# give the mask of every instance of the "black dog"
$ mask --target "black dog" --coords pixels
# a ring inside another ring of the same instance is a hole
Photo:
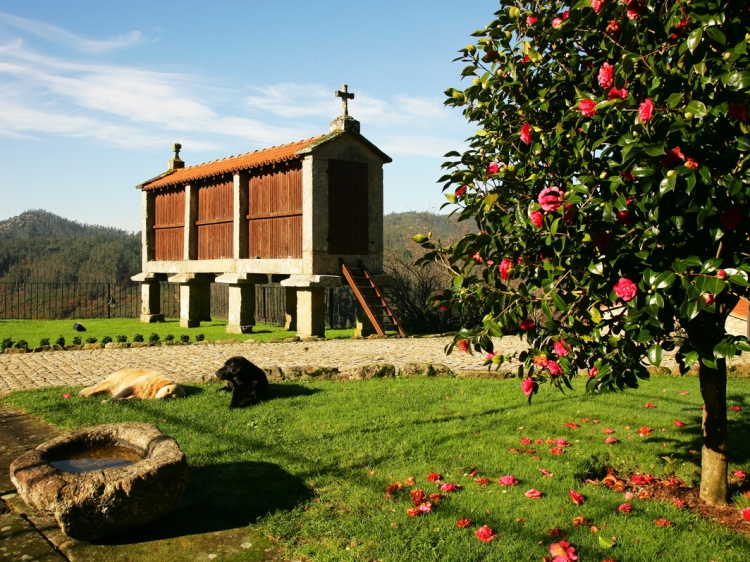
[[[224,366],[217,370],[215,374],[218,379],[226,381],[226,386],[219,390],[232,391],[232,397],[229,408],[238,408],[257,404],[268,388],[268,380],[264,371],[242,356],[236,356],[227,360]]]

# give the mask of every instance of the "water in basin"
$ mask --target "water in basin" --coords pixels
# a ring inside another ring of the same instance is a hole
[[[81,473],[112,468],[116,468],[128,466],[140,461],[143,457],[139,454],[131,449],[125,447],[113,446],[108,446],[88,449],[74,453],[69,454],[66,459],[51,462],[52,466],[63,472],[74,473]]]

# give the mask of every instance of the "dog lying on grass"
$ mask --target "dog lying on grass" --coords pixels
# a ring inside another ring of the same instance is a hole
[[[268,380],[264,371],[242,356],[236,356],[227,360],[223,366],[215,374],[218,379],[226,381],[226,386],[218,390],[233,392],[229,408],[237,408],[257,404],[268,388]]]
[[[123,369],[112,374],[96,385],[84,389],[79,392],[79,396],[88,397],[104,394],[110,394],[113,400],[124,400],[165,399],[175,397],[185,397],[185,390],[181,385],[155,371],[148,369]]]

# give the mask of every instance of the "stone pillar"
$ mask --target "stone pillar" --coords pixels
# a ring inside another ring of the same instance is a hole
[[[142,305],[140,318],[141,322],[149,323],[164,322],[164,316],[160,311],[160,295],[161,297],[160,282],[166,279],[166,274],[152,273],[141,273],[130,278],[133,280],[141,283]]]
[[[354,333],[355,337],[366,337],[375,334],[376,331],[371,321],[361,304],[357,301],[356,312],[355,332]]]
[[[197,227],[196,223],[198,212],[198,188],[191,185],[185,185],[185,213],[183,260],[193,260],[197,259]]]
[[[297,292],[295,288],[285,288],[285,324],[284,329],[287,331],[297,331]]]
[[[233,223],[233,259],[248,259],[248,221],[246,217],[248,213],[249,179],[249,174],[246,172],[239,172],[234,174],[233,199],[233,210],[234,214]]]
[[[190,273],[182,273],[169,278],[168,281],[172,283],[178,283],[180,286],[180,326],[191,328],[200,326],[200,321],[210,321],[210,284],[213,279],[213,275],[208,274]]]
[[[215,282],[229,284],[228,321],[226,329],[227,333],[251,333],[255,322],[255,284],[268,283],[267,275],[242,273],[226,273],[216,278]]]
[[[148,262],[155,259],[155,233],[153,228],[155,220],[155,201],[153,192],[142,190],[142,226],[141,230],[142,244],[142,270],[146,271]]]
[[[314,336],[321,337],[325,337],[325,288],[313,288],[299,288],[297,291],[297,335],[301,337]]]

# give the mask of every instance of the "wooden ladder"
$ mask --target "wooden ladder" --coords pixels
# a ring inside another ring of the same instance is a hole
[[[376,331],[380,335],[386,335],[386,330],[397,330],[401,337],[405,337],[406,333],[395,317],[384,296],[374,279],[360,259],[357,263],[358,267],[349,267],[340,257],[340,262],[343,275],[351,287],[360,304],[366,313]]]

